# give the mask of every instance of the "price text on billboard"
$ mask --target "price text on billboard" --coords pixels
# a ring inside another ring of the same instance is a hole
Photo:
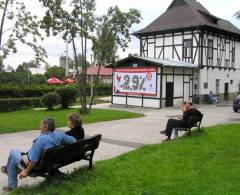
[[[157,77],[156,72],[156,68],[144,68],[140,67],[138,68],[118,68],[114,69],[114,92],[116,93],[123,94],[144,95],[148,95],[152,96],[156,95],[156,81]]]

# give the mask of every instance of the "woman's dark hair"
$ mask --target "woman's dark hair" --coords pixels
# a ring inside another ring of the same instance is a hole
[[[71,121],[75,128],[76,127],[81,127],[82,125],[82,120],[79,114],[75,113],[74,114],[70,114],[68,115],[68,119]]]

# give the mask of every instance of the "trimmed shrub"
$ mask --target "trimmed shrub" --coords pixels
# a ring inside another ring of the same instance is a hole
[[[51,92],[55,92],[57,89],[62,88],[66,88],[63,86],[58,86],[52,85],[50,86],[45,84],[39,85],[23,85],[5,84],[0,84],[0,99],[3,98],[3,99],[8,98],[14,98],[41,97],[45,94]],[[96,90],[96,94],[95,95],[101,96],[105,96],[113,94],[112,93],[112,86],[109,84],[99,84],[97,88],[94,90]],[[89,84],[87,86],[87,95],[90,96],[91,92],[91,88]],[[79,86],[77,85],[72,85],[71,87],[79,88]]]
[[[21,85],[5,84],[1,84],[0,87],[0,98],[13,98],[32,97],[40,97],[47,93],[52,92],[53,92],[60,87],[58,86],[49,86],[45,84],[43,85]]]
[[[58,105],[60,103],[61,99],[61,98],[58,94],[54,92],[49,92],[51,93],[48,93],[44,95],[43,95],[42,99],[42,103],[46,106],[48,110],[53,110],[53,107]]]
[[[74,87],[72,87],[68,86],[70,87],[61,88],[56,90],[56,94],[57,93],[59,94],[61,98],[61,102],[60,102],[61,104],[63,109],[65,109],[69,108],[69,106],[76,102],[78,92],[76,88]]]
[[[21,110],[30,109],[34,107],[40,107],[42,106],[41,101],[39,98],[19,98],[17,99],[0,99],[0,111],[5,112],[10,111],[14,111]]]

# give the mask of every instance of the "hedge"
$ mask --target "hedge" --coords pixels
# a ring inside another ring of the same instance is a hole
[[[49,86],[45,84],[43,85],[17,85],[5,84],[1,84],[0,87],[0,99],[3,98],[19,98],[36,97],[40,97],[45,94],[51,92],[52,92],[59,88],[61,86]]]
[[[95,90],[96,96],[108,96],[112,94],[112,85],[108,84],[99,84],[97,88]],[[87,85],[87,95],[90,96],[91,94],[91,86],[89,85]]]
[[[51,86],[43,84],[44,85],[20,85],[4,84],[0,84],[0,99],[10,98],[21,98],[36,97],[40,97],[47,93],[51,92],[55,92],[57,89],[66,87],[64,85],[56,86]],[[102,96],[107,95],[111,95],[112,91],[112,86],[108,84],[99,84],[96,90],[96,95]],[[89,84],[87,86],[87,95],[91,96],[91,88]],[[74,85],[72,86],[77,88],[77,85]]]
[[[0,99],[0,111],[5,112],[10,111],[23,110],[33,108],[42,107],[41,99],[39,98],[20,98],[14,99],[10,98],[12,99]]]

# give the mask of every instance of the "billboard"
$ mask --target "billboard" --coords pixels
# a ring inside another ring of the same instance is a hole
[[[156,72],[156,68],[152,67],[151,68],[145,67],[137,67],[135,68],[117,68],[113,70],[114,81],[113,85],[114,91],[114,93],[124,94],[143,95],[150,95],[155,96],[157,88],[156,87],[157,76]]]

